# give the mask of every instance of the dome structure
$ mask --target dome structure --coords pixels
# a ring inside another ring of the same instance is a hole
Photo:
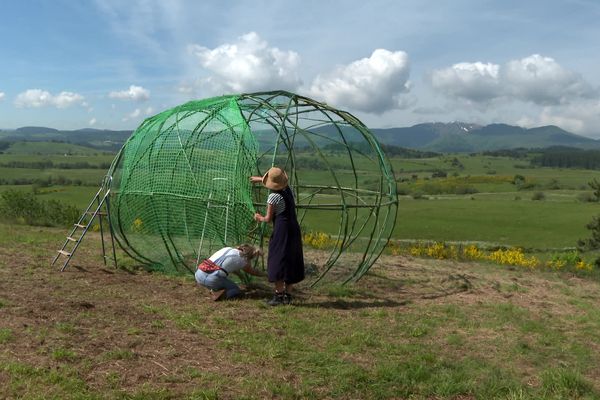
[[[138,261],[172,271],[195,271],[196,262],[222,246],[250,242],[263,246],[268,239],[270,227],[253,221],[254,212],[264,213],[268,191],[261,185],[251,185],[249,177],[263,174],[271,165],[285,169],[296,199],[298,216],[305,238],[322,238],[318,246],[328,250],[321,277],[334,267],[342,253],[351,252],[359,256],[345,280],[358,280],[377,259],[390,237],[396,219],[397,205],[396,185],[390,164],[375,138],[365,125],[352,115],[306,97],[282,91],[224,96],[186,103],[146,119],[133,133],[113,162],[109,171],[110,185],[109,218],[113,234],[120,247]]]

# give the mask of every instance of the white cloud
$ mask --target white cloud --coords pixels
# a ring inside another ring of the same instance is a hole
[[[66,108],[74,104],[81,103],[84,99],[84,97],[76,93],[70,92],[62,92],[54,97],[53,101],[54,105],[58,108]]]
[[[40,107],[53,106],[57,108],[66,108],[71,106],[71,105],[84,103],[84,97],[81,95],[76,93],[63,91],[56,95],[53,95],[47,91],[39,89],[30,89],[19,94],[15,100],[15,105],[20,108],[36,108]]]
[[[130,85],[129,90],[118,91],[114,91],[109,93],[109,98],[113,98],[123,100],[131,100],[140,102],[148,100],[150,97],[150,91],[140,86]]]
[[[593,97],[596,91],[578,74],[568,70],[559,65],[554,59],[536,54],[519,60],[509,61],[503,69],[502,80],[506,84],[509,94],[520,99],[542,105],[569,103],[572,99]]]
[[[147,107],[145,111],[144,110],[145,115],[150,115],[152,114],[154,110],[153,107]]]
[[[385,49],[376,49],[369,58],[364,58],[353,62],[345,66],[340,66],[327,75],[320,75],[315,78],[308,90],[311,96],[324,101],[335,107],[347,107],[353,110],[363,111],[371,113],[382,113],[389,110],[408,107],[401,95],[409,90],[409,64],[408,55],[402,51],[391,52]]]
[[[93,126],[95,125],[97,121],[96,118],[92,118],[89,122],[89,126]]]
[[[417,107],[412,110],[413,113],[418,114],[424,115],[441,114],[446,112],[449,111],[441,107],[436,106],[432,106],[430,107]]]
[[[554,59],[536,54],[518,60],[511,60],[503,66],[489,63],[485,64],[480,62],[470,63],[459,63],[447,68],[434,71],[430,77],[433,88],[451,96],[464,99],[474,103],[486,102],[493,99],[504,98],[510,100],[518,100],[539,105],[565,104],[581,99],[593,98],[597,95],[597,91],[577,73],[568,70],[557,63]]]
[[[192,94],[194,91],[194,89],[192,85],[180,85],[177,89],[178,92],[182,94],[187,95]]]
[[[134,119],[136,119],[142,115],[142,110],[138,108],[136,108],[136,109],[122,118],[122,121],[128,121]]]
[[[135,109],[135,110],[127,116],[131,119],[139,117],[141,114],[141,110],[139,109]]]
[[[600,105],[600,101],[596,100],[583,100],[569,105],[551,106],[543,107],[541,111],[536,115],[532,116],[523,116],[517,122],[524,126],[530,126],[555,125],[573,133],[580,134],[600,139]]]
[[[189,45],[189,52],[196,58],[203,69],[210,75],[200,80],[200,86],[211,94],[238,93],[281,89],[294,90],[302,83],[297,73],[301,58],[295,51],[284,51],[271,47],[254,32],[250,32],[238,38],[236,42],[222,45],[212,49],[197,45]]]
[[[464,98],[474,101],[487,101],[500,95],[501,93],[501,86],[499,80],[499,66],[495,64],[477,62],[475,63],[459,63],[444,69],[434,71],[431,75],[431,83],[434,88],[452,96]]]
[[[5,93],[4,92],[0,92],[0,100],[1,102],[4,98],[5,97]]]

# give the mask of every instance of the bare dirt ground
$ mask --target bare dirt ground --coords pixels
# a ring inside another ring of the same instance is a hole
[[[0,243],[0,326],[9,336],[0,346],[0,361],[17,365],[30,365],[42,371],[52,371],[71,365],[90,390],[133,392],[150,384],[166,388],[172,393],[190,393],[197,389],[198,381],[190,378],[199,373],[227,380],[244,374],[239,365],[231,366],[226,361],[229,355],[220,338],[228,336],[228,330],[249,320],[268,318],[272,310],[257,303],[270,296],[272,289],[263,281],[248,289],[246,299],[233,302],[211,302],[207,291],[196,286],[191,277],[170,277],[146,272],[141,269],[117,269],[103,264],[99,256],[98,238],[91,235],[64,273],[59,272],[60,267],[48,265],[61,241],[62,231],[40,228],[34,238]],[[559,316],[582,314],[581,308],[563,301],[565,288],[576,288],[578,294],[598,303],[598,283],[569,275],[564,282],[546,275],[470,263],[382,256],[367,276],[350,288],[350,295],[336,295],[332,288],[344,290],[327,283],[312,289],[308,285],[312,278],[298,287],[296,307],[327,309],[334,315],[350,316],[363,309],[383,309],[401,312],[409,306],[449,304],[458,306],[509,301],[534,313],[548,313]],[[213,320],[209,326],[197,324],[196,314],[220,312],[229,322],[223,326]],[[319,264],[325,254],[307,249],[306,260]],[[240,393],[221,387],[219,398],[236,398]],[[7,371],[0,369],[0,386],[11,381]],[[12,393],[28,393],[28,388],[13,388]],[[592,351],[598,351],[597,344],[589,343]],[[591,378],[600,378],[597,372],[591,372]],[[286,379],[286,371],[280,371],[281,378]],[[20,227],[17,236],[24,233]]]

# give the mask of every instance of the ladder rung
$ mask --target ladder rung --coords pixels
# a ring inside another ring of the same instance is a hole
[[[81,216],[77,223],[73,224],[73,229],[68,235],[62,249],[57,254],[52,263],[53,266],[61,254],[68,257],[60,271],[63,271],[67,266],[87,232],[90,228],[95,217],[108,216],[107,204],[110,190],[106,185],[109,185],[113,177],[106,176],[103,180],[100,188]],[[70,251],[64,251],[69,241],[75,242]],[[104,238],[102,235],[103,253],[104,260],[106,265],[106,257],[104,246]],[[113,256],[116,267],[116,257],[114,253],[114,238],[111,237],[113,245]],[[77,227],[84,230],[79,234],[75,233]],[[102,227],[102,219],[100,219],[101,234],[103,234]],[[106,208],[103,210],[103,206]]]

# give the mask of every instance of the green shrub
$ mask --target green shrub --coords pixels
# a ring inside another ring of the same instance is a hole
[[[593,194],[592,195],[594,200],[592,201],[600,201],[600,183],[595,177],[593,180],[588,183],[589,187],[593,190]]]
[[[545,194],[542,192],[535,192],[532,196],[531,200],[540,201],[545,199]]]
[[[577,195],[577,200],[581,202],[594,202],[598,201],[594,195],[592,193],[588,192],[583,192]]]
[[[38,226],[56,226],[69,225],[77,221],[79,214],[79,210],[75,207],[71,205],[62,203],[56,200],[39,200],[34,193],[17,190],[9,190],[4,192],[0,196],[0,216],[4,221],[14,223],[20,223]]]

